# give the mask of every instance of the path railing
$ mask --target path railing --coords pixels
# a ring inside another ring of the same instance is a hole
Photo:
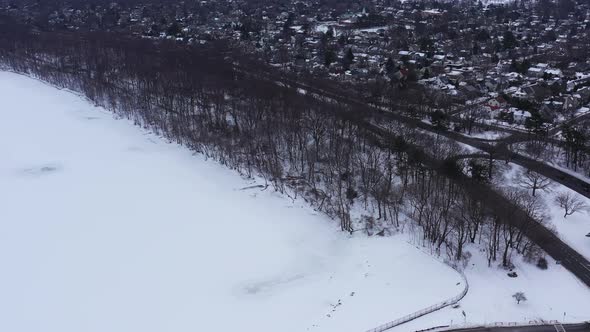
[[[439,310],[448,306],[454,305],[464,298],[467,293],[469,289],[469,285],[466,277],[462,271],[451,265],[447,264],[452,268],[459,273],[464,281],[464,287],[462,291],[457,295],[451,298],[428,307],[418,311],[381,325],[365,332],[380,332],[385,331],[392,328],[416,319],[420,317],[431,313]]]

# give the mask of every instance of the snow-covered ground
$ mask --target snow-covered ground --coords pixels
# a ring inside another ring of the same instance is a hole
[[[585,257],[590,260],[590,237],[585,236],[590,233],[590,199],[578,194],[574,191],[558,183],[552,182],[546,190],[538,190],[537,194],[542,198],[545,203],[547,218],[550,224],[554,226],[558,236],[561,239]],[[571,215],[564,217],[564,210],[555,200],[560,193],[568,193],[573,197],[577,197],[586,207]],[[505,183],[506,183],[526,170],[520,166],[510,163],[510,168],[505,177]],[[516,184],[511,185],[516,187]]]
[[[367,28],[361,29],[357,29],[357,31],[364,32],[378,32],[380,30],[386,30],[390,27],[386,26],[380,26],[378,27]]]
[[[590,234],[590,204],[590,200],[566,187],[561,185],[555,185],[550,193],[545,194],[544,198],[548,207],[552,223],[557,231],[560,238],[585,257],[590,261],[590,237],[585,235]],[[573,196],[577,196],[585,204],[587,208],[564,218],[564,209],[559,206],[554,199],[562,192],[570,192]]]
[[[495,119],[484,119],[483,122],[490,125],[494,125],[500,127],[508,129],[517,130],[522,132],[526,132],[526,128],[523,124],[513,123],[511,124],[505,121],[503,121]]]
[[[129,121],[113,119],[111,114],[72,94],[16,74],[0,72],[0,220],[0,331],[111,331],[339,331],[363,331],[454,296],[462,290],[460,274],[398,238],[368,238],[360,234],[351,237],[339,231],[336,223],[295,202],[258,188],[239,190],[253,184],[227,169],[133,126]]]
[[[464,272],[471,288],[458,308],[449,307],[390,330],[402,332],[419,330],[435,326],[487,324],[501,322],[527,323],[554,320],[565,322],[574,322],[590,321],[590,289],[548,256],[548,270],[541,270],[531,264],[523,261],[522,257],[512,256],[518,278],[507,277],[507,271],[500,267],[498,262],[488,268],[484,252],[476,246],[471,245],[467,249],[472,255]],[[538,191],[537,195],[541,196],[546,203],[549,222],[554,225],[559,237],[569,244],[580,253],[590,259],[590,238],[585,236],[590,230],[590,214],[586,211],[563,218],[564,211],[555,201],[555,196],[560,192],[570,192],[573,196],[575,192],[560,184],[553,184],[548,191]],[[501,163],[499,167],[504,168],[504,180],[498,180],[500,186],[516,186],[514,180],[518,173],[525,170],[521,167],[512,163],[505,166]],[[523,292],[528,300],[519,304],[511,297],[517,292]],[[590,207],[590,200],[578,194],[577,196]]]
[[[479,252],[477,248],[472,247],[467,250],[473,255],[468,266],[465,271],[470,287],[469,291],[458,308],[448,307],[393,329],[392,332],[405,332],[445,325],[458,325],[487,324],[499,322],[512,322],[523,324],[533,321],[554,320],[569,322],[580,322],[590,320],[590,290],[560,265],[549,259],[549,268],[543,271],[515,256],[514,263],[518,278],[511,278],[507,276],[507,271],[497,266],[487,267],[485,253]],[[517,304],[512,295],[517,292],[523,292],[528,300]]]
[[[243,189],[256,184],[214,163],[140,129],[70,93],[16,74],[0,72],[0,267],[0,331],[143,331],[306,331],[361,332],[457,295],[463,287],[459,274],[406,242],[413,237],[402,234],[384,238],[340,233],[337,224],[303,205],[259,188]],[[564,319],[574,321],[590,319],[590,291],[562,267],[551,262],[547,271],[517,261],[518,278],[508,278],[504,270],[488,266],[477,248],[469,248],[473,255],[466,272],[471,288],[458,309],[447,308],[393,330],[405,331],[458,322],[528,321],[535,319]],[[511,296],[516,291],[524,291],[529,300],[517,306]]]
[[[464,136],[478,138],[489,140],[496,140],[504,138],[508,136],[509,136],[509,134],[505,132],[497,131],[489,131],[477,132],[475,131],[470,135],[466,133],[462,133]]]
[[[459,308],[447,308],[394,329],[392,331],[412,331],[429,327],[443,325],[480,324],[502,322],[528,323],[532,321],[553,320],[568,322],[590,321],[590,290],[563,267],[548,257],[548,270],[541,270],[531,264],[524,262],[521,257],[513,256],[514,270],[519,275],[516,279],[507,276],[507,271],[499,267],[499,262],[488,268],[484,251],[472,245],[467,249],[472,255],[465,272],[471,289],[461,303]],[[589,253],[590,239],[584,236],[590,229],[590,219],[585,213],[568,216],[566,221],[563,220],[563,211],[552,201],[558,191],[568,189],[554,184],[551,194],[540,190],[537,194],[546,200],[551,224],[555,224],[560,237],[581,253]],[[513,182],[519,171],[524,170],[520,166],[510,163],[506,168],[503,181],[499,181],[501,186],[517,186]],[[511,297],[517,292],[523,292],[528,300],[519,304]]]

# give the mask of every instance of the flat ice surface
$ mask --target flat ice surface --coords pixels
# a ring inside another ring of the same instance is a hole
[[[406,243],[403,237],[385,238],[350,237],[338,230],[337,223],[271,192],[258,189],[239,190],[252,184],[225,168],[143,131],[126,120],[117,120],[109,113],[70,93],[12,73],[0,72],[0,331],[86,332],[215,331],[299,332],[304,331],[363,331],[456,295],[463,287],[460,276],[454,271]]]

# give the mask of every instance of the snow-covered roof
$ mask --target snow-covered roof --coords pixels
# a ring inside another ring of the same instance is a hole
[[[530,112],[521,110],[515,110],[517,111],[513,111],[514,116],[521,117],[526,117],[524,118],[530,117],[532,116]]]
[[[557,76],[561,76],[562,75],[562,71],[559,69],[547,69],[545,72],[549,74]]]

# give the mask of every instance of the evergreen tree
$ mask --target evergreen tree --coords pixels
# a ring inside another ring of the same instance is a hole
[[[514,35],[511,31],[507,30],[503,35],[503,38],[502,45],[504,48],[505,49],[512,49],[518,45],[517,41]]]
[[[345,68],[348,69],[353,62],[355,57],[351,49],[349,47],[345,54],[343,60]]]
[[[395,71],[396,68],[395,63],[391,57],[388,57],[387,61],[385,65],[385,68],[387,76],[391,78],[394,75]]]
[[[176,36],[180,34],[182,32],[180,27],[177,22],[174,22],[167,30],[167,34],[170,36]]]
[[[333,49],[328,49],[325,51],[324,58],[324,64],[327,68],[328,67],[333,63],[336,61],[336,54]]]

